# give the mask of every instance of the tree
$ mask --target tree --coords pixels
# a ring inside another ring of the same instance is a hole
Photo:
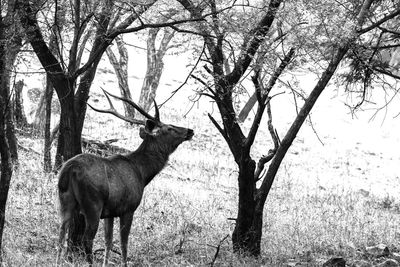
[[[22,91],[24,87],[24,80],[20,80],[15,83],[14,88],[13,106],[12,108],[14,112],[14,120],[17,126],[20,127],[25,127],[28,123],[27,124],[27,119],[23,109],[23,104]]]
[[[232,238],[234,251],[256,256],[260,256],[264,206],[277,172],[289,148],[320,95],[325,89],[340,64],[349,50],[353,50],[362,35],[383,23],[370,23],[368,19],[373,19],[376,15],[382,22],[399,15],[399,7],[392,3],[390,9],[380,10],[381,1],[372,6],[373,0],[365,0],[360,6],[350,1],[343,6],[329,1],[321,2],[307,1],[295,4],[304,7],[303,13],[322,23],[329,18],[330,28],[319,32],[321,41],[316,38],[315,33],[301,36],[305,32],[300,31],[298,37],[282,38],[288,35],[292,35],[300,29],[283,32],[279,24],[295,15],[294,8],[289,2],[282,6],[283,0],[272,0],[265,6],[253,6],[254,10],[241,14],[247,20],[235,21],[240,15],[234,5],[209,1],[205,4],[196,4],[187,0],[178,0],[193,17],[198,17],[206,10],[211,10],[213,15],[208,23],[201,22],[196,24],[197,34],[203,36],[206,50],[204,61],[208,63],[205,67],[206,73],[213,78],[208,82],[197,76],[192,76],[207,88],[202,94],[211,98],[217,105],[221,118],[222,125],[209,113],[209,118],[226,141],[238,167],[238,181],[239,195],[238,212]],[[250,153],[265,110],[270,114],[269,102],[271,98],[270,93],[276,82],[296,56],[298,60],[309,61],[313,56],[304,52],[308,50],[320,51],[318,56],[319,80],[307,97],[289,129],[281,141],[272,125],[271,115],[268,121],[268,127],[274,141],[274,148],[269,150],[268,154],[260,158],[257,164]],[[234,98],[238,93],[239,84],[252,69],[254,74],[252,78],[255,89],[255,103],[257,107],[247,134],[240,124],[236,114]],[[271,67],[268,73],[269,81],[264,84],[261,73],[267,66],[267,62]],[[272,57],[272,63],[268,61],[270,55],[262,49],[275,51],[277,46],[281,52]],[[279,64],[274,64],[276,56],[280,57]],[[261,55],[261,64],[255,59]],[[367,20],[370,26],[362,27]],[[264,175],[265,163],[269,163]],[[278,34],[273,36],[275,26]],[[340,30],[336,25],[345,25]],[[328,8],[332,8],[331,12],[327,15]],[[302,21],[296,21],[297,27]],[[313,46],[304,45],[304,41],[309,44]],[[310,12],[307,8],[315,8]],[[258,20],[251,20],[252,16]],[[233,27],[239,30],[232,31]],[[308,36],[310,40],[304,40]],[[277,45],[274,41],[279,41]]]
[[[7,12],[4,18],[4,37],[3,41],[6,42],[5,65],[5,70],[6,72],[4,78],[5,79],[4,84],[7,88],[6,91],[11,92],[11,76],[13,67],[18,53],[22,46],[22,33],[14,10],[15,2],[14,0],[11,0],[6,3],[7,8]],[[10,110],[5,113],[6,117],[6,128],[8,143],[10,150],[12,161],[18,165],[18,155],[17,142],[15,134],[14,117],[14,111],[11,105]]]
[[[0,14],[0,159],[1,157],[0,174],[0,265],[3,261],[3,251],[2,240],[5,220],[6,206],[10,184],[13,172],[12,161],[11,148],[9,144],[10,139],[8,135],[9,131],[13,132],[13,123],[10,124],[10,116],[12,119],[12,113],[10,100],[9,81],[9,73],[7,70],[7,55],[6,44],[7,40],[6,38],[9,31],[10,22],[9,18],[13,16],[14,4],[12,0],[7,3],[7,13],[5,17],[3,17],[3,13]]]

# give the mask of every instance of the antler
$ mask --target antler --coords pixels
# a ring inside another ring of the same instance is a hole
[[[117,112],[112,103],[110,98],[109,97],[107,92],[103,89],[102,89],[108,101],[110,108],[106,110],[99,109],[94,107],[88,103],[87,104],[88,106],[97,112],[104,113],[108,113],[113,115],[125,121],[135,124],[145,125],[145,122],[141,120],[139,120],[132,118],[124,116],[121,114]]]
[[[159,110],[156,102],[154,98],[153,100],[155,109],[155,117],[156,121],[160,122],[159,114]]]
[[[122,101],[126,102],[131,105],[137,110],[145,117],[148,119],[158,122],[160,122],[159,117],[159,111],[154,99],[156,113],[155,111],[155,117],[154,117],[149,114],[134,102],[131,100],[127,98],[117,96],[112,94],[108,92],[104,89],[102,87],[104,94],[109,95],[113,97]]]
[[[145,125],[144,121],[124,116],[116,111],[109,96],[111,96],[115,98],[125,102],[131,105],[137,110],[145,117],[156,122],[160,123],[159,114],[159,109],[154,99],[155,111],[155,115],[154,117],[149,114],[145,111],[133,101],[127,98],[117,96],[110,93],[105,90],[106,89],[101,88],[109,103],[110,107],[110,108],[106,110],[102,110],[94,107],[87,103],[92,109],[98,112],[103,113],[107,113],[112,114],[117,117],[125,121],[135,124]]]

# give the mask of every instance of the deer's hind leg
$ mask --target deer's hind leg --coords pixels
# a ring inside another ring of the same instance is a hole
[[[121,246],[122,262],[122,266],[127,266],[127,250],[129,234],[130,231],[133,218],[133,212],[131,213],[127,213],[121,216],[120,219],[120,236]]]
[[[113,226],[114,218],[105,218],[104,221],[104,225],[105,241],[106,247],[105,251],[104,256],[103,266],[108,266],[108,264],[111,248],[112,250],[113,232]]]
[[[57,266],[60,262],[66,238],[66,233],[69,227],[73,214],[74,210],[78,208],[77,202],[76,202],[74,198],[70,192],[59,193],[60,207],[60,215],[61,223],[59,231],[58,249],[56,262]]]
[[[98,229],[100,218],[103,206],[103,202],[95,202],[88,200],[84,202],[83,201],[81,210],[85,218],[86,227],[85,228],[85,232],[83,238],[85,250],[86,258],[87,262],[91,265],[93,262],[93,253],[92,255],[93,241]]]

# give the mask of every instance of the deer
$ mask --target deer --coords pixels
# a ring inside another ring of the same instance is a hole
[[[140,125],[139,136],[143,141],[135,151],[127,154],[118,154],[108,157],[103,157],[92,154],[80,154],[66,161],[60,171],[58,178],[58,192],[60,207],[60,215],[61,223],[59,233],[59,246],[56,263],[58,265],[62,256],[67,231],[74,213],[79,212],[85,217],[85,229],[83,237],[83,244],[86,256],[86,260],[90,266],[94,263],[92,253],[93,243],[99,224],[100,219],[104,219],[105,247],[103,266],[107,266],[112,247],[114,218],[119,217],[120,221],[120,240],[122,265],[127,267],[127,259],[128,239],[134,213],[141,201],[144,189],[163,168],[166,164],[170,155],[174,152],[181,143],[192,139],[194,131],[190,129],[162,123],[159,117],[159,110],[154,100],[155,113],[154,118],[132,100],[114,95],[102,89],[109,103],[110,109],[99,109],[88,104],[92,109],[98,112],[111,114],[127,122]],[[109,96],[125,102],[131,105],[145,117],[144,121],[122,115],[116,111]]]

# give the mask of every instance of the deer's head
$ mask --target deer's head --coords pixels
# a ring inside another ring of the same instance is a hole
[[[152,141],[161,145],[166,145],[172,148],[173,150],[179,146],[183,142],[189,140],[193,137],[194,133],[192,129],[177,126],[169,124],[165,124],[160,121],[159,110],[157,105],[154,100],[155,114],[156,115],[152,116],[131,100],[129,99],[113,95],[103,89],[103,91],[109,103],[110,107],[108,110],[103,110],[95,108],[88,104],[91,108],[98,112],[109,113],[125,121],[135,124],[144,125],[140,129],[140,137],[144,140]],[[137,120],[137,119],[124,116],[116,111],[111,101],[109,96],[111,96],[122,101],[126,102],[131,105],[143,115],[147,119],[143,120]]]

